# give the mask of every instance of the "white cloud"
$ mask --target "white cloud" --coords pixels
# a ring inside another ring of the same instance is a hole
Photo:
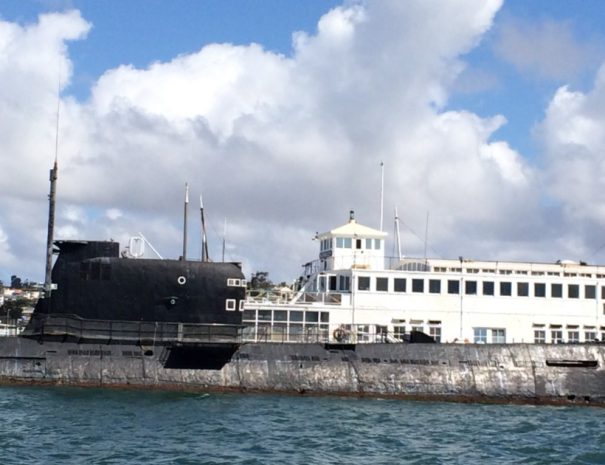
[[[597,75],[592,91],[585,93],[571,90],[565,86],[558,90],[549,105],[544,119],[537,132],[545,148],[548,182],[550,193],[559,203],[564,213],[565,227],[575,235],[575,249],[584,254],[591,254],[601,247],[603,240],[602,232],[605,227],[605,156],[605,68],[602,67]],[[595,258],[589,255],[588,259]]]
[[[430,210],[432,238],[446,254],[456,256],[468,252],[490,258],[513,253],[510,244],[524,243],[529,251],[536,240],[530,230],[540,227],[538,175],[506,142],[492,140],[493,134],[505,121],[500,115],[485,119],[467,111],[443,111],[452,85],[465,66],[460,57],[472,49],[491,26],[501,1],[443,1],[414,2],[380,1],[337,7],[320,19],[317,34],[298,33],[293,36],[293,54],[288,57],[268,52],[258,45],[241,46],[210,44],[196,52],[140,69],[125,65],[105,72],[93,87],[90,101],[82,103],[65,96],[62,103],[58,202],[83,209],[86,215],[60,219],[58,230],[64,237],[111,238],[124,242],[140,230],[165,257],[180,255],[182,185],[188,180],[194,197],[203,189],[213,256],[219,256],[223,217],[229,218],[229,259],[243,260],[248,273],[262,267],[277,280],[295,278],[301,263],[314,257],[317,245],[309,240],[316,233],[345,222],[350,208],[356,209],[358,221],[377,227],[379,213],[380,161],[385,161],[386,215],[396,205],[407,224],[424,226],[426,212]],[[5,231],[12,250],[43,262],[46,176],[53,145],[53,79],[45,68],[15,69],[6,64],[0,70],[16,82],[42,82],[35,100],[28,95],[0,90],[0,100],[15,99],[15,110],[2,117],[12,130],[7,139],[0,137],[0,154],[9,153],[10,175],[0,175],[0,206],[15,211],[16,199],[22,199],[20,215],[7,215]],[[90,26],[75,13],[53,16],[67,31],[55,26],[35,39],[51,36],[56,46],[41,50],[43,63],[59,59],[70,69],[65,41],[83,37]],[[16,238],[29,233],[22,217],[35,217],[36,247],[25,248]],[[15,57],[28,45],[12,38]],[[405,253],[419,253],[423,245],[408,243]],[[45,28],[43,21],[28,28],[32,34]],[[192,222],[189,238],[199,236],[199,227]],[[0,257],[0,267],[6,274],[8,263]],[[8,24],[6,28],[22,32],[26,29]],[[192,243],[190,254],[195,257],[198,246]]]

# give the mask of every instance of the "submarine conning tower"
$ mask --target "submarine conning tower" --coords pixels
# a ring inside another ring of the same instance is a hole
[[[40,299],[28,326],[22,334],[26,337],[47,337],[51,335],[88,339],[137,340],[146,339],[180,341],[189,333],[189,340],[234,340],[238,338],[245,295],[245,279],[239,264],[159,259],[136,259],[119,257],[119,243],[111,241],[82,241],[67,240],[53,242],[59,254],[52,270],[53,291],[50,298]]]

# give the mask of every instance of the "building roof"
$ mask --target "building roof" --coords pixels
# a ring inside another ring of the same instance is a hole
[[[376,238],[381,239],[386,237],[388,233],[359,224],[352,218],[349,222],[343,225],[324,233],[318,235],[319,240],[331,237],[346,237],[369,238]]]

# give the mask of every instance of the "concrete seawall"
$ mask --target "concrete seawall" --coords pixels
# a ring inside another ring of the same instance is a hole
[[[581,403],[605,406],[605,345],[595,344],[570,345],[378,344],[360,344],[356,346],[326,346],[319,344],[244,344],[221,370],[164,368],[167,348],[160,346],[102,345],[49,342],[40,343],[34,340],[7,337],[0,339],[0,382],[41,383],[106,386],[127,386],[166,389],[195,390],[222,390],[345,395],[388,396],[410,398],[505,402]]]

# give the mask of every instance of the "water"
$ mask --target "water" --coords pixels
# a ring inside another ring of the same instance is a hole
[[[222,394],[193,394],[72,388],[26,387],[2,387],[0,391],[0,464],[251,464],[481,464],[485,463],[526,464],[605,464],[605,409],[576,407],[549,407],[464,404],[347,398]]]

